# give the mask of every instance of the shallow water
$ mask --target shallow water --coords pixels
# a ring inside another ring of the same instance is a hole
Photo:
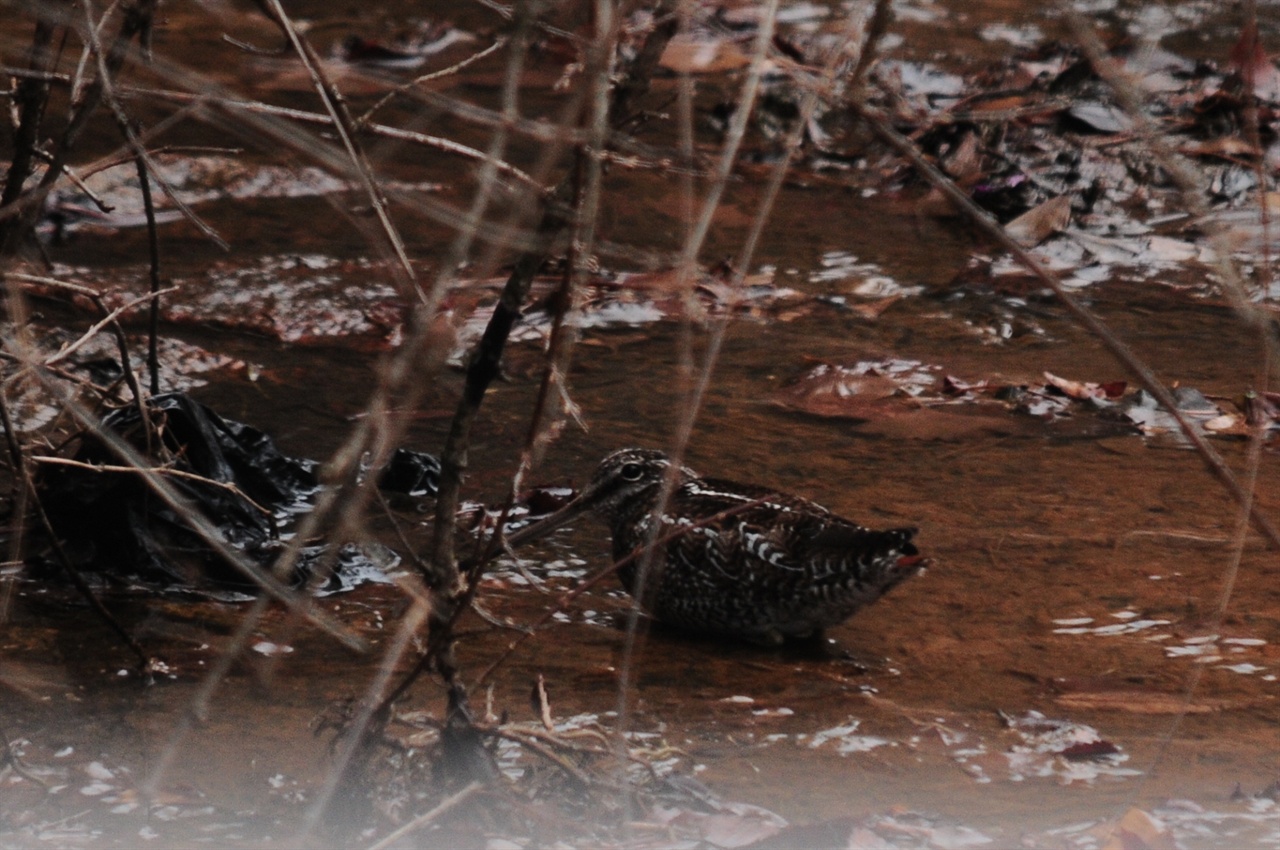
[[[584,594],[516,652],[474,696],[519,720],[535,720],[527,694],[541,675],[558,722],[618,724],[620,676],[627,675],[627,731],[656,734],[677,751],[670,769],[695,776],[722,798],[762,806],[801,826],[857,818],[894,846],[1107,847],[1109,825],[1134,808],[1155,814],[1185,847],[1280,843],[1280,810],[1264,791],[1277,779],[1280,607],[1272,554],[1255,534],[1246,536],[1226,617],[1215,616],[1233,556],[1238,512],[1197,456],[1176,441],[1082,411],[1048,422],[995,405],[891,403],[836,419],[796,410],[787,389],[817,362],[909,361],[968,382],[1042,385],[1044,371],[1086,382],[1125,379],[1112,358],[1050,299],[975,292],[950,284],[977,246],[955,222],[918,215],[898,199],[814,179],[785,187],[752,268],[768,286],[768,304],[731,322],[685,460],[702,473],[795,491],[869,526],[915,525],[932,567],[830,634],[850,659],[731,646],[643,628],[628,656],[627,599],[610,581]],[[367,688],[408,602],[396,585],[373,584],[318,603],[370,646],[360,654],[270,608],[197,723],[187,720],[207,671],[217,665],[247,606],[138,592],[106,592],[107,606],[172,669],[149,686],[129,672],[130,656],[68,590],[14,577],[2,636],[1,727],[23,768],[0,773],[0,846],[135,846],[140,836],[164,846],[293,846],[316,799],[332,768],[328,738],[311,730],[325,710]],[[204,311],[172,316],[167,334],[237,361],[201,375],[200,400],[274,434],[287,452],[321,459],[338,447],[365,404],[395,311],[388,277],[348,212],[358,197],[300,192],[267,200],[222,198],[199,208],[235,245],[221,256],[181,223],[164,232],[166,270]],[[536,471],[537,481],[583,484],[601,455],[624,445],[666,446],[684,406],[683,329],[656,307],[586,329],[570,376],[586,431],[570,426]],[[1255,338],[1217,298],[1197,298],[1203,268],[1179,263],[1152,280],[1121,272],[1085,292],[1093,309],[1164,378],[1220,399],[1240,398],[1255,382],[1261,352]],[[473,444],[466,498],[501,503],[536,395],[539,355],[529,342],[509,353],[506,378],[488,393]],[[999,38],[944,40],[948,27],[1028,26],[1008,3],[906,6],[898,56],[954,63],[1004,49]],[[617,169],[602,221],[608,241],[665,252],[678,244],[677,190],[666,177]],[[83,279],[129,286],[142,279],[139,230],[81,231],[54,258]],[[526,553],[529,571],[559,590],[607,561],[607,533],[587,519]],[[457,372],[444,370],[409,417],[406,445],[438,452],[461,385]],[[486,578],[480,601],[491,614],[531,623],[551,602],[508,563]],[[378,160],[390,175],[461,203],[456,164],[385,149]],[[763,179],[732,184],[704,257],[733,254],[748,230]],[[476,676],[513,638],[472,616],[459,650],[464,677]],[[430,270],[447,232],[407,212],[402,220],[413,257]],[[217,294],[263,296],[255,280],[298,282],[288,298],[237,306]],[[1267,447],[1260,460],[1258,504],[1274,511],[1277,455]],[[420,683],[402,710],[442,711],[439,689]],[[425,547],[422,514],[400,511],[410,546]],[[1246,467],[1244,440],[1214,439],[1235,470]],[[481,101],[494,97],[493,83],[479,72],[459,83]],[[1202,9],[1204,31],[1229,44],[1231,30]],[[224,48],[195,35],[188,63]],[[182,39],[187,13],[176,9],[167,39]],[[49,306],[48,323],[83,321]],[[706,327],[692,331],[694,352],[706,349]],[[402,546],[379,520],[374,534]]]

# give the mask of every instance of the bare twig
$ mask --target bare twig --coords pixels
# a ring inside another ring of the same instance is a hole
[[[465,709],[465,693],[457,679],[452,653],[452,626],[465,608],[478,583],[463,578],[472,572],[471,564],[460,570],[455,561],[453,545],[454,521],[462,472],[466,465],[466,449],[470,428],[488,386],[496,376],[503,346],[524,300],[534,273],[543,264],[553,240],[572,220],[572,214],[563,206],[572,195],[573,179],[568,177],[545,202],[537,230],[537,250],[527,252],[518,259],[483,337],[470,359],[465,387],[442,458],[442,470],[436,517],[436,544],[427,567],[427,580],[442,603],[433,614],[430,642],[416,664],[386,696],[378,714],[388,718],[391,705],[433,664],[450,688],[451,711],[458,707]],[[667,15],[647,39],[640,55],[610,99],[610,125],[629,120],[629,113],[625,107],[644,90],[663,47],[674,32],[676,20]],[[513,38],[517,50],[524,39]],[[509,77],[512,87],[515,83],[514,75]]]
[[[152,299],[149,308],[147,361],[148,365],[150,394],[155,395],[160,394],[160,375],[158,345],[160,312],[160,297],[161,289],[159,241],[146,157],[140,153],[134,158],[143,202],[148,234],[149,274],[150,291]]]
[[[52,366],[64,360],[87,343],[104,328],[113,323],[121,316],[140,304],[150,301],[154,304],[158,297],[178,291],[179,287],[174,286],[136,297],[110,311],[78,339],[45,360],[43,366]],[[43,279],[42,284],[56,283],[61,284],[66,282]],[[92,290],[80,292],[92,296],[100,296],[100,294]],[[8,275],[17,280],[20,275]],[[158,393],[158,389],[152,388],[152,394]]]
[[[424,299],[424,295],[416,285],[416,274],[408,257],[402,238],[391,217],[387,202],[375,178],[372,167],[356,139],[357,128],[340,93],[325,74],[320,60],[309,43],[297,29],[278,0],[258,0],[259,9],[279,26],[311,77],[373,208],[402,273],[401,288],[404,295]]]
[[[39,455],[32,455],[30,461],[43,465],[52,465],[76,468],[91,472],[107,474],[158,475],[190,481],[218,488],[237,496],[265,516],[273,516],[272,511],[254,501],[232,482],[223,482],[201,475],[170,467],[155,467],[139,468],[132,466],[89,463],[68,458]]]
[[[355,121],[356,128],[362,128],[370,121],[371,117],[393,99],[403,93],[415,89],[422,84],[456,74],[475,62],[488,56],[505,46],[507,39],[499,36],[487,47],[449,67],[422,75],[393,89],[381,98]]]
[[[78,169],[73,169],[68,166],[63,165],[63,173],[70,182],[96,206],[98,210],[104,213],[112,213],[115,208],[101,199],[98,195],[85,181],[88,174],[81,176]],[[34,154],[43,161],[48,163],[52,162],[52,157],[42,150],[37,150]]]
[[[686,304],[682,333],[680,361],[686,374],[693,378],[691,306],[698,259],[731,174],[752,113],[764,70],[764,61],[771,46],[776,25],[779,0],[770,0],[765,4],[751,55],[751,60],[721,152],[697,217],[689,228],[676,268],[678,291],[684,293]],[[656,554],[660,527],[656,523],[648,535],[637,565],[634,596],[627,624],[627,638],[619,667],[617,709],[619,730],[627,729],[632,697],[631,680],[636,649],[635,639],[642,610],[641,604]],[[669,448],[671,462],[658,493],[656,512],[664,512],[676,485],[676,480],[704,392],[718,356],[718,343],[713,343],[699,375],[690,386],[688,402],[672,436]],[[619,772],[625,769],[623,740],[619,739]]]
[[[484,786],[478,782],[473,782],[449,797],[427,812],[416,817],[368,847],[366,850],[386,850],[394,845],[401,839],[429,825],[443,815],[482,790]]]
[[[309,111],[259,102],[184,92],[137,87],[121,89],[123,95],[144,98],[158,98],[176,102],[198,104],[231,112],[241,111],[283,118],[300,123],[328,126],[333,126],[332,116]],[[361,132],[429,147],[463,157],[484,162],[488,160],[485,153],[452,140],[378,123],[363,123],[358,127]],[[498,162],[496,167],[507,176],[541,190],[540,186],[525,172],[505,162]],[[534,122],[528,122],[542,129],[547,129]]]
[[[97,91],[96,101],[105,99],[133,155],[143,163],[142,170],[150,172],[174,205],[192,224],[223,250],[230,249],[225,240],[184,202],[150,163],[146,150],[114,93],[114,78],[124,62],[111,63],[98,40],[98,27],[92,19],[90,4],[86,1],[84,8],[89,49],[96,59],[98,72],[93,85]],[[137,18],[130,26],[139,34],[140,39],[145,38],[151,27],[151,18],[158,0],[138,0],[134,6],[125,11],[125,19]],[[150,188],[144,174],[142,180],[144,204],[150,196]],[[55,180],[62,166],[55,160],[49,170]],[[118,48],[123,53],[122,44],[118,41],[112,48],[113,55]]]

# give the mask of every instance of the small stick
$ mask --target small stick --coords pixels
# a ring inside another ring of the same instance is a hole
[[[367,124],[374,113],[378,111],[397,95],[414,88],[424,83],[455,74],[477,61],[481,60],[504,46],[507,42],[506,37],[498,37],[490,46],[460,61],[449,67],[420,76],[395,88],[381,98],[354,122],[355,127],[362,128]]]
[[[296,28],[279,0],[258,0],[259,9],[280,28],[310,75],[317,90],[375,212],[383,231],[404,275],[403,281],[425,305],[427,296],[416,284],[417,276],[409,259],[402,237],[391,218],[387,203],[368,159],[356,139],[357,127],[350,114],[343,97],[325,73],[319,58],[310,44]]]
[[[201,475],[169,467],[152,467],[142,468],[130,466],[88,463],[67,458],[39,455],[33,455],[30,461],[41,464],[72,467],[94,472],[123,474],[146,475],[155,474],[192,481],[216,487],[243,498],[247,503],[266,516],[273,516],[273,512],[250,498],[233,483],[214,480]]]
[[[383,838],[366,848],[366,850],[385,850],[393,845],[402,838],[428,825],[438,818],[484,788],[480,782],[472,782],[457,793],[448,798],[429,811],[398,828]]]
[[[55,365],[64,360],[84,345],[106,326],[112,323],[120,316],[142,303],[149,301],[156,302],[160,296],[173,293],[179,290],[177,285],[160,290],[156,290],[144,295],[139,296],[112,310],[95,324],[73,343],[46,359],[43,365],[47,367]],[[100,297],[100,293],[90,290],[85,293]],[[156,394],[159,390],[153,387],[152,394]]]

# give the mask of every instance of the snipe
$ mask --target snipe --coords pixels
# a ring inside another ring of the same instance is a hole
[[[611,527],[613,556],[618,562],[655,542],[655,549],[642,583],[643,554],[630,559],[618,571],[622,582],[646,612],[662,622],[686,630],[769,644],[780,644],[785,638],[810,636],[839,623],[921,569],[927,564],[911,541],[915,528],[872,531],[835,515],[812,501],[757,486],[703,478],[686,466],[675,469],[672,492],[662,513],[658,511],[664,481],[673,463],[660,451],[633,448],[616,451],[602,461],[589,485],[573,501],[536,524],[508,537],[513,547],[546,534],[591,509]]]

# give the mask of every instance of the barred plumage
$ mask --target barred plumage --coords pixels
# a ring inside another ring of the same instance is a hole
[[[572,502],[534,526],[512,535],[509,542],[515,546],[562,526],[583,511],[592,510],[610,525],[614,560],[620,561],[652,543],[656,544],[653,558],[635,557],[618,570],[623,583],[648,613],[667,624],[693,631],[776,645],[788,637],[804,637],[839,623],[926,566],[911,541],[915,528],[872,531],[835,515],[812,501],[756,486],[703,478],[685,466],[674,470],[665,453],[643,449],[624,449],[605,457],[587,488]],[[658,513],[665,477],[673,474],[672,490],[662,513]]]

